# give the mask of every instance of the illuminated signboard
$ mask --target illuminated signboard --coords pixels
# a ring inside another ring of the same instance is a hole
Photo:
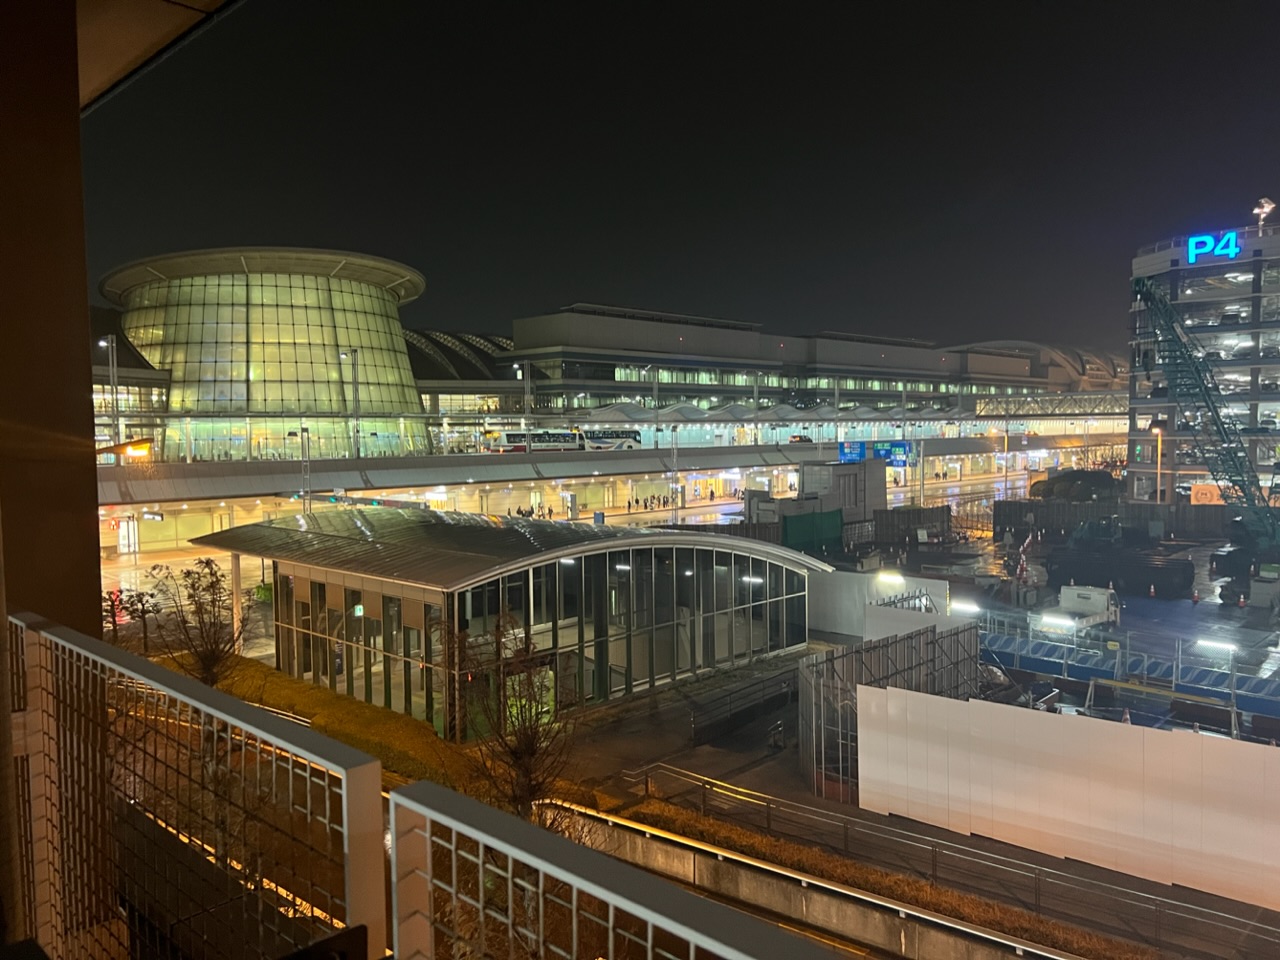
[[[912,442],[906,441],[877,441],[872,444],[873,458],[887,460],[890,467],[905,468],[911,458]]]
[[[863,441],[841,441],[838,446],[839,452],[839,461],[842,463],[852,463],[861,462],[866,459],[866,443]]]
[[[1238,241],[1236,231],[1230,231],[1217,238],[1211,235],[1199,235],[1187,237],[1187,264],[1195,264],[1199,258],[1208,256],[1235,259],[1241,251]]]

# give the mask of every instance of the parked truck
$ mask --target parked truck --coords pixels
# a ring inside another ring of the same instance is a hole
[[[1069,585],[1060,588],[1057,605],[1044,608],[1029,615],[1029,626],[1044,633],[1077,636],[1105,632],[1111,628],[1119,625],[1121,605],[1115,590],[1108,588]]]

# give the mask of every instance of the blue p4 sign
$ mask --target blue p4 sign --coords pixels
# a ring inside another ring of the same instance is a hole
[[[1187,241],[1187,264],[1194,264],[1201,256],[1224,256],[1230,259],[1235,259],[1241,251],[1237,238],[1237,231],[1230,231],[1217,238],[1211,235],[1198,235],[1189,237]]]

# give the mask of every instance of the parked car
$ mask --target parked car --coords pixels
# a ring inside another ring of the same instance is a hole
[[[814,443],[813,439],[810,436],[797,434],[790,436],[789,441],[791,443],[806,443],[810,444]]]

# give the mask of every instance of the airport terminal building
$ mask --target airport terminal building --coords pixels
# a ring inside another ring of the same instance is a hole
[[[462,740],[474,733],[476,698],[492,695],[498,639],[508,638],[535,652],[538,667],[554,674],[554,710],[600,703],[713,669],[727,668],[805,645],[808,634],[808,574],[832,570],[827,564],[790,549],[739,537],[651,528],[604,526],[413,509],[372,508],[321,512],[232,528],[196,539],[195,544],[268,559],[273,562],[276,667],[295,676],[432,723],[441,736]]]
[[[153,462],[238,461],[362,458],[478,451],[493,431],[595,425],[634,428],[651,447],[679,421],[688,446],[783,442],[794,432],[834,440],[870,421],[925,418],[929,435],[940,435],[949,415],[973,414],[984,400],[1123,389],[1129,375],[1125,359],[1107,353],[1019,341],[1000,341],[948,347],[917,340],[838,333],[778,337],[755,323],[580,303],[513,322],[511,336],[402,329],[399,310],[424,292],[426,280],[412,267],[360,253],[248,246],[157,256],[118,268],[103,278],[99,291],[116,309],[95,309],[94,398],[98,444],[150,437]]]

